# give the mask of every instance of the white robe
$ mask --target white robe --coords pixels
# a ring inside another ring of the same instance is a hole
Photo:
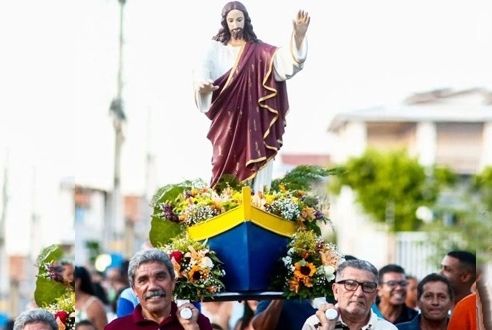
[[[240,51],[241,47],[226,45],[212,39],[210,44],[202,60],[194,70],[193,77],[194,92],[196,105],[201,112],[205,113],[209,110],[212,99],[212,93],[204,95],[199,92],[199,85],[208,80],[214,81],[232,68]],[[273,62],[275,80],[280,81],[284,81],[292,77],[303,68],[303,64],[307,56],[307,41],[305,37],[300,49],[296,48],[295,41],[292,35],[290,46],[278,48],[274,55]],[[256,175],[253,182],[253,192],[263,191],[265,187],[269,188],[272,180],[273,159],[265,164],[265,165]]]

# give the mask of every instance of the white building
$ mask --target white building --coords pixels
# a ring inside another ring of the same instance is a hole
[[[460,175],[469,175],[478,172],[487,165],[492,165],[492,91],[475,88],[470,90],[457,91],[445,89],[415,94],[404,101],[402,105],[369,108],[335,115],[329,126],[329,130],[335,137],[336,144],[331,159],[335,164],[344,162],[352,156],[359,156],[368,148],[384,150],[406,149],[411,156],[417,157],[422,165],[431,165],[436,164],[448,166]],[[435,265],[428,265],[425,256],[431,253],[428,246],[422,243],[410,250],[404,246],[416,240],[422,240],[422,233],[402,233],[395,236],[387,234],[386,226],[370,221],[355,202],[354,193],[346,187],[332,202],[330,217],[333,221],[337,230],[339,247],[345,253],[369,260],[380,266],[390,262],[396,262],[409,268],[415,275],[423,275],[436,270]]]

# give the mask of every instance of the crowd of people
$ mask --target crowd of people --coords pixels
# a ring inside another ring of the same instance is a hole
[[[448,329],[453,330],[486,329],[480,302],[485,301],[480,288],[480,273],[477,269],[475,254],[465,251],[451,251],[442,259],[440,272],[428,274],[420,280],[407,274],[401,266],[394,264],[386,265],[378,269],[368,261],[349,256],[339,265],[332,285],[333,297],[326,297],[325,302],[316,304],[309,300],[284,300],[228,302],[210,302],[194,303],[175,301],[173,292],[175,283],[174,268],[167,254],[157,249],[146,249],[135,254],[128,263],[124,262],[120,268],[111,268],[102,274],[82,266],[74,266],[74,281],[76,293],[76,320],[75,329],[83,330],[146,329],[220,329],[224,330],[261,329],[303,330],[318,329],[364,329],[381,330]],[[14,330],[57,330],[58,327],[52,314],[42,309],[32,309],[19,314],[13,326]],[[328,317],[327,310],[335,313],[335,317]],[[189,316],[182,313],[186,308],[190,311]]]
[[[64,263],[63,276],[73,281],[76,295],[75,308],[75,329],[84,330],[145,329],[198,329],[247,330],[258,329],[305,330],[320,329],[324,330],[343,329],[402,330],[435,329],[463,330],[488,329],[487,308],[481,307],[487,300],[475,255],[467,251],[451,251],[442,258],[440,270],[427,275],[420,279],[408,274],[401,265],[389,264],[378,269],[368,261],[346,256],[336,269],[336,277],[332,284],[333,297],[311,300],[265,300],[225,301],[192,303],[175,300],[173,292],[175,283],[174,268],[168,255],[160,250],[151,248],[140,251],[127,261],[102,273],[90,267]],[[58,330],[59,326],[51,312],[38,308],[33,308],[20,314],[9,328],[16,330]],[[190,311],[188,316],[181,312],[186,309]],[[336,316],[328,317],[327,310]]]

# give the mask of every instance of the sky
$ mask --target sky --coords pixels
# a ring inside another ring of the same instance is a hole
[[[75,182],[90,187],[110,189],[112,184],[113,130],[108,108],[115,94],[118,51],[119,7],[118,0],[0,0],[0,148],[0,173],[8,163],[11,204],[7,227],[10,237],[28,230],[33,207],[40,214],[41,228],[39,232],[45,243],[68,234],[66,229],[53,231],[67,212],[58,210],[60,182]],[[492,87],[492,2],[488,0],[375,0],[371,1],[283,0],[250,0],[244,2],[250,14],[255,32],[261,40],[279,46],[287,43],[291,35],[293,18],[299,9],[307,10],[311,16],[308,38],[308,57],[303,70],[287,83],[290,105],[282,153],[330,153],[330,138],[326,131],[330,120],[336,113],[381,105],[390,107],[413,93],[438,88]],[[212,147],[206,137],[210,120],[194,106],[191,76],[193,67],[205,45],[219,28],[220,13],[225,1],[214,0],[198,1],[127,0],[125,8],[124,83],[123,96],[127,118],[122,158],[122,186],[125,193],[141,194],[160,185],[198,178],[209,179]],[[150,168],[152,183],[146,184],[146,154],[152,155],[155,161]],[[9,244],[11,251],[25,251],[27,245],[12,238]]]

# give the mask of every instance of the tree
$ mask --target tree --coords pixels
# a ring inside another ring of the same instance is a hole
[[[417,159],[409,157],[404,150],[385,153],[373,150],[368,150],[362,156],[350,159],[341,167],[345,170],[332,181],[331,190],[338,195],[342,186],[348,186],[355,192],[357,201],[366,213],[372,216],[375,221],[390,223],[392,231],[406,231],[418,229],[423,222],[416,217],[417,207],[424,206],[432,207],[436,200],[440,189],[447,184],[454,182],[454,176],[450,170],[438,167],[426,168],[419,164]]]
[[[471,192],[477,194],[481,201],[484,203],[484,207],[490,212],[492,209],[492,166],[490,166],[485,168],[482,172],[473,177],[471,189]]]
[[[462,189],[453,189],[454,198],[445,205],[439,205],[435,210],[436,217],[435,221],[424,228],[431,234],[431,244],[435,247],[437,251],[436,255],[443,256],[448,250],[458,249],[476,252],[480,262],[488,262],[492,261],[492,241],[490,234],[492,231],[492,167],[488,167],[481,172],[462,183]]]

